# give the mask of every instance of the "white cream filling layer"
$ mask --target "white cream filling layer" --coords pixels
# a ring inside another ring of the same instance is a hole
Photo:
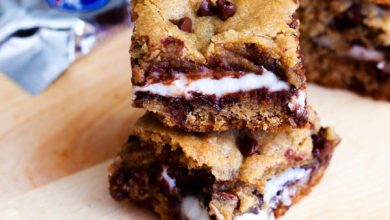
[[[299,90],[297,95],[295,95],[293,96],[288,104],[288,108],[289,107],[291,111],[295,111],[299,114],[300,114],[304,113],[306,101],[306,93],[303,91]]]
[[[373,49],[369,49],[361,46],[355,45],[350,48],[346,55],[350,57],[351,58],[358,60],[367,61],[379,62],[384,60],[385,59],[385,55],[383,52]]]
[[[220,79],[204,78],[193,80],[187,78],[184,74],[180,74],[177,79],[176,79],[169,84],[157,83],[152,84],[141,87],[137,86],[134,87],[134,92],[142,91],[163,96],[176,97],[180,96],[182,97],[191,98],[192,93],[199,93],[205,95],[214,95],[218,98],[227,94],[243,91],[248,91],[257,89],[266,88],[271,92],[286,90],[290,88],[289,84],[286,82],[278,79],[274,73],[263,68],[263,72],[261,76],[254,73],[248,73],[238,78],[230,77],[224,77]]]
[[[190,196],[188,196],[184,198],[181,204],[181,211],[184,216],[189,220],[209,220],[208,212],[207,210],[197,198]]]
[[[274,220],[273,209],[277,207],[279,203],[289,207],[292,203],[291,198],[296,195],[299,189],[307,183],[311,174],[311,170],[302,168],[291,168],[277,176],[272,178],[266,182],[263,198],[265,206],[263,210],[259,210],[258,214],[252,213],[245,213],[234,218],[234,220]],[[181,211],[185,217],[191,220],[209,220],[208,211],[197,198],[190,196],[183,198],[181,206]],[[211,207],[217,215],[217,220],[225,220],[223,216],[215,207]]]
[[[253,213],[246,213],[242,215],[235,217],[234,220],[273,220],[275,219],[273,214],[269,212],[261,211],[260,210],[257,214]]]
[[[170,190],[173,190],[176,185],[176,180],[168,175],[168,168],[167,166],[163,166],[163,170],[161,176],[161,178],[165,180],[167,183]]]
[[[283,205],[287,206],[291,206],[291,197],[294,196],[299,188],[306,184],[310,177],[311,171],[310,169],[296,168],[291,168],[278,176],[273,178],[266,182],[264,194],[263,198],[265,204],[267,204],[269,208],[276,208],[278,204],[282,203]],[[290,186],[285,186],[289,183],[294,183]]]

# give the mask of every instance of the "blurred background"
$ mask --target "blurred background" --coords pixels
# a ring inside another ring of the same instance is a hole
[[[130,108],[130,65],[128,51],[130,44],[129,0],[0,0],[0,159],[1,163],[0,172],[3,176],[0,181],[0,205],[31,190],[94,165],[113,158],[127,138],[128,130],[133,122],[142,112]]]
[[[94,46],[116,32],[119,28],[129,24],[128,15],[129,0],[0,0],[0,70],[29,93],[35,95],[41,92],[57,79],[76,59],[89,53]]]

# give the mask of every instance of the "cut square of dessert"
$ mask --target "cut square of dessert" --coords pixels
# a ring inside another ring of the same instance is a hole
[[[155,120],[151,115],[147,115],[138,121],[132,132],[128,142],[110,168],[110,191],[113,198],[119,201],[128,200],[137,202],[151,208],[160,215],[162,220],[175,219],[200,220],[215,219],[219,220],[266,219],[273,219],[282,215],[294,204],[308,193],[320,180],[329,163],[334,149],[339,142],[338,136],[329,128],[320,128],[316,116],[310,114],[310,124],[303,128],[288,128],[277,131],[263,131],[251,132],[244,130],[232,130],[220,133],[185,133],[181,131],[170,130]]]
[[[297,0],[227,0],[137,0],[132,2],[132,17],[135,23],[131,49],[133,96],[133,104],[155,114],[165,125],[196,132],[225,131],[232,128],[266,129],[286,126],[301,127],[307,123],[306,94],[306,84],[298,40],[299,36],[296,12],[298,5]]]
[[[307,76],[309,80],[326,86],[350,89],[364,95],[368,95],[378,99],[390,100],[390,0],[369,0],[301,0],[301,20],[302,25],[301,34],[302,38],[301,41],[303,50],[305,57],[305,66],[307,69]]]

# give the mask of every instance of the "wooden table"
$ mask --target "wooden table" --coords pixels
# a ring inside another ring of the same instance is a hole
[[[119,149],[126,139],[129,127],[143,112],[130,108],[130,76],[128,50],[130,35],[129,31],[122,31],[99,47],[89,56],[82,59],[75,64],[47,90],[38,96],[33,97],[27,94],[3,75],[0,75],[0,172],[0,219],[155,219],[155,216],[147,211],[129,204],[124,205],[113,202],[108,195],[107,170],[108,162]],[[309,101],[320,114],[323,124],[334,126],[343,139],[321,184],[306,198],[283,218],[296,220],[329,219],[367,219],[383,220],[390,219],[390,103],[378,102],[343,91],[330,90],[314,86],[309,86]]]

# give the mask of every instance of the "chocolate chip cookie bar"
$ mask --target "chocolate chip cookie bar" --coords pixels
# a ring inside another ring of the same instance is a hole
[[[290,206],[306,195],[320,180],[329,163],[334,149],[340,140],[331,128],[320,127],[315,115],[310,113],[310,125],[303,128],[288,128],[277,131],[261,131],[231,130],[219,133],[186,133],[178,130],[168,129],[157,121],[149,114],[140,119],[133,129],[127,144],[119,154],[110,168],[110,191],[113,198],[118,201],[128,200],[137,202],[151,208],[160,215],[162,220],[175,219],[200,220],[215,219],[220,220],[273,219],[284,214]]]
[[[144,0],[134,0],[132,4],[132,18],[135,24],[132,40],[131,53],[133,96],[133,104],[155,114],[165,125],[195,132],[224,131],[233,128],[266,129],[286,126],[301,127],[307,123],[306,95],[305,76],[299,46],[299,22],[296,15],[298,4],[295,0]]]
[[[302,38],[301,41],[303,50],[305,57],[305,63],[307,70],[307,76],[309,80],[326,86],[350,89],[364,95],[368,95],[378,99],[390,100],[390,0],[314,0],[302,0],[301,19],[302,25],[301,34]]]

